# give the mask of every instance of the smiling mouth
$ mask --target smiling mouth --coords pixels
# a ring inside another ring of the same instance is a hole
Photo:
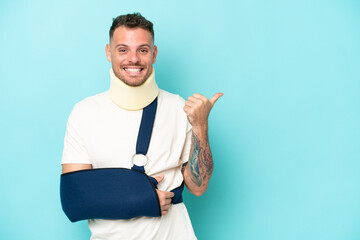
[[[140,72],[144,69],[142,68],[123,68],[125,71],[133,73],[138,72]]]

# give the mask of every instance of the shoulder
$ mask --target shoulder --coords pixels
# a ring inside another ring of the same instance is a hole
[[[173,107],[183,107],[185,103],[185,100],[180,96],[176,94],[171,93],[164,90],[160,89],[159,96],[159,100],[161,103],[162,104]]]
[[[98,114],[101,109],[107,104],[109,100],[108,91],[106,91],[101,93],[90,96],[80,101],[75,104],[70,115],[70,117],[75,118],[87,118],[92,116],[90,115]]]
[[[164,90],[160,90],[159,97],[159,114],[166,118],[167,122],[171,121],[178,125],[186,126],[189,125],[188,122],[187,116],[183,109],[185,105],[185,100],[180,96],[176,94],[171,93]]]
[[[106,92],[99,93],[92,96],[87,97],[84,99],[76,103],[74,107],[79,108],[85,108],[83,109],[90,108],[95,108],[100,106],[105,103],[108,97],[108,91],[104,91]]]
[[[167,112],[165,113],[171,114],[169,113],[175,114],[182,117],[186,117],[186,115],[184,111],[183,112],[183,108],[185,105],[185,100],[180,96],[176,94],[171,93],[161,89],[159,93],[158,104],[159,108]]]

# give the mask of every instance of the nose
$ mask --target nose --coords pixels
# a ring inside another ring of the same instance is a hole
[[[137,51],[133,52],[131,52],[130,51],[128,60],[129,62],[134,64],[139,63],[139,59]]]

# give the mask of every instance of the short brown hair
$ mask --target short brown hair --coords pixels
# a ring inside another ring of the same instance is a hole
[[[113,22],[111,27],[109,31],[109,34],[110,40],[113,36],[113,34],[117,27],[124,26],[130,28],[136,28],[138,27],[148,31],[151,33],[153,39],[154,41],[154,36],[153,23],[144,18],[140,13],[135,13],[131,14],[121,15],[115,18],[113,18]]]

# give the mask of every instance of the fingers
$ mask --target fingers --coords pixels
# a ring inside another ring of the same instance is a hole
[[[154,177],[157,181],[159,183],[164,179],[164,175],[159,175],[161,176]]]
[[[200,94],[196,93],[192,94],[194,95],[188,97],[188,102],[192,103],[199,104],[203,102],[205,103],[209,100],[206,97]]]
[[[167,213],[168,211],[172,204],[171,205],[172,198],[165,198],[161,205],[161,203],[160,203],[162,215],[168,214]]]
[[[222,96],[223,96],[223,93],[215,93],[217,94],[213,94],[215,95],[209,100],[212,106],[214,106],[215,102]]]
[[[219,93],[214,94],[212,98],[209,100],[204,96],[200,94],[196,93],[195,93],[191,96],[189,96],[187,102],[186,100],[185,105],[191,107],[202,102],[204,103],[208,101],[210,102],[211,106],[214,106],[215,102],[222,96],[223,96],[223,93],[219,92]]]
[[[185,105],[183,108],[183,110],[186,112],[184,113],[188,113],[188,111],[189,111],[191,107]]]
[[[185,106],[191,107],[190,108],[195,106],[201,104],[203,100],[199,98],[193,97],[195,96],[191,96],[187,98],[189,99],[185,102]],[[206,100],[207,102],[207,99]]]
[[[170,199],[174,197],[174,193],[172,192],[163,192],[165,193],[165,197],[166,199]]]
[[[173,192],[169,192],[157,190],[160,205],[162,214],[163,215],[167,214],[168,211],[172,204],[171,203],[173,196],[174,198],[174,194]]]
[[[156,191],[158,195],[162,215],[168,214],[167,213],[172,204],[171,203],[173,196],[174,198],[174,193],[172,192],[163,191],[156,189]],[[162,175],[154,177],[158,182],[159,183],[164,180],[164,175]]]

